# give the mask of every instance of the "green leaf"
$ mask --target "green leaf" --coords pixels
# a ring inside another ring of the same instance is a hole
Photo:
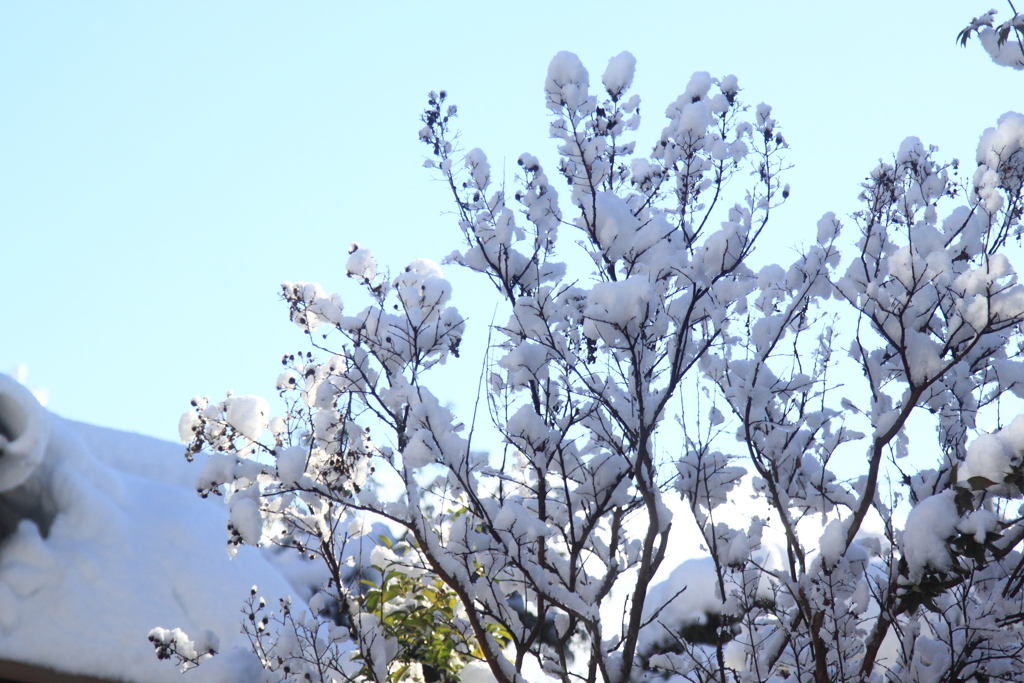
[[[967,482],[973,490],[977,491],[986,489],[992,486],[996,483],[983,476],[977,475],[967,479]]]

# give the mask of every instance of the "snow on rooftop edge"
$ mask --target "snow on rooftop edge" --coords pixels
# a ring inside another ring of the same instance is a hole
[[[154,626],[175,627],[194,633],[208,628],[219,636],[223,653],[189,675],[193,683],[247,681],[259,676],[259,669],[240,631],[241,606],[254,582],[271,603],[289,594],[302,596],[304,587],[289,585],[280,566],[259,550],[243,547],[232,561],[225,551],[225,528],[229,514],[217,500],[198,498],[193,483],[197,469],[185,463],[180,446],[138,435],[63,420],[41,407],[31,393],[6,374],[0,377],[0,659],[46,667],[60,671],[126,681],[181,682],[177,667],[157,660],[146,635]]]

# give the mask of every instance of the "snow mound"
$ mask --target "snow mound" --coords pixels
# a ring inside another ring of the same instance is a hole
[[[968,447],[965,459],[958,472],[958,480],[969,485],[976,483],[979,488],[1003,484],[1005,478],[1021,465],[1024,448],[1024,416],[1018,416],[1008,425],[1002,429],[990,434],[980,434]],[[993,489],[994,493],[1014,497],[1018,493],[1014,487],[997,486]]]
[[[209,628],[220,640],[224,654],[189,675],[196,683],[245,679],[225,674],[225,666],[245,660],[247,644],[240,632],[241,607],[254,582],[269,601],[297,592],[258,549],[242,548],[232,562],[225,551],[227,511],[219,501],[199,499],[194,488],[196,468],[186,463],[180,446],[141,436],[70,422],[44,410],[30,393],[9,376],[0,376],[0,659],[73,673],[120,680],[181,683],[177,668],[157,659],[146,635],[155,627],[179,628],[193,634]]]

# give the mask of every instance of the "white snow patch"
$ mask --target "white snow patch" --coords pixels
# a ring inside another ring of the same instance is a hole
[[[708,613],[716,614],[722,612],[723,602],[718,590],[714,561],[710,556],[685,561],[673,570],[665,580],[651,588],[644,606],[644,622],[658,612],[656,619],[643,633],[645,644],[672,642],[675,630],[684,625],[705,623]]]
[[[368,281],[373,280],[376,275],[377,269],[377,265],[371,250],[359,246],[357,242],[351,245],[350,255],[346,264],[346,274]]]
[[[609,63],[602,77],[602,81],[607,91],[613,100],[617,100],[625,90],[631,86],[635,74],[636,60],[631,53],[624,51],[618,55],[609,59]]]
[[[245,396],[231,396],[225,400],[225,418],[228,424],[245,437],[256,442],[269,424],[270,409],[267,400],[257,396],[247,395]]]
[[[953,561],[946,541],[956,536],[959,517],[954,499],[955,491],[947,490],[936,495],[926,498],[910,511],[904,528],[902,542],[904,556],[909,566],[909,577],[912,583],[919,581],[928,569],[944,571],[950,568]]]
[[[588,97],[589,75],[578,56],[568,51],[560,51],[552,60],[549,65],[545,85],[545,90],[548,108],[558,112],[563,106],[575,111]]]
[[[829,566],[835,565],[845,552],[846,546],[847,531],[844,524],[839,520],[833,519],[826,527],[819,541],[820,554],[824,563]]]
[[[277,466],[279,478],[284,485],[295,485],[300,481],[305,472],[307,457],[308,454],[306,449],[298,446],[293,446],[279,452],[277,456]]]
[[[491,672],[489,667],[486,663],[478,661],[471,661],[460,672],[459,676],[462,683],[496,683],[496,679]]]
[[[960,482],[968,482],[975,477],[980,477],[996,484],[1003,484],[1005,478],[1016,467],[1020,467],[1024,453],[1024,416],[1018,416],[1010,424],[994,433],[979,435],[968,448],[964,462],[958,470],[958,478]],[[1007,495],[1015,495],[1017,489],[996,491]]]

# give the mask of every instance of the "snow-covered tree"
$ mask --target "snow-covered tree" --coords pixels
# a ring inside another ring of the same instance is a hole
[[[197,398],[180,423],[189,454],[211,451],[197,488],[229,499],[229,544],[276,544],[323,560],[328,579],[307,606],[269,607],[254,594],[244,623],[270,680],[455,680],[466,661],[482,660],[498,682],[524,681],[537,666],[559,681],[1010,681],[1024,679],[1024,523],[1017,500],[1024,494],[1024,419],[1006,416],[1024,390],[1024,291],[1004,251],[1020,237],[1024,195],[1024,114],[1007,113],[980,137],[976,170],[960,182],[957,162],[943,163],[915,137],[869,173],[849,226],[827,213],[792,264],[756,266],[754,248],[790,191],[782,179],[786,144],[770,105],[743,105],[736,77],[696,73],[666,112],[668,120],[652,147],[634,153],[640,99],[629,93],[636,61],[627,52],[610,59],[596,96],[580,59],[563,51],[550,63],[544,88],[559,156],[560,192],[535,155],[523,154],[510,192],[479,149],[455,150],[446,93],[431,94],[420,137],[431,149],[427,163],[450,187],[463,244],[445,262],[477,273],[502,311],[490,332],[476,410],[454,415],[434,378],[436,365],[456,360],[467,324],[437,263],[418,259],[395,277],[379,268],[369,249],[353,244],[346,266],[366,302],[352,307],[317,284],[287,283],[282,288],[292,321],[309,336],[310,351],[283,359],[280,418],[261,397]],[[161,655],[196,662],[210,653],[180,632],[157,630],[151,636]],[[362,538],[377,520],[405,533],[400,547],[382,544],[361,560]],[[347,568],[368,563],[382,571],[370,594],[361,591]],[[677,567],[668,561],[679,545],[701,546],[705,559]],[[423,648],[449,647],[445,666],[424,668]],[[481,450],[487,429],[499,434],[503,449]],[[425,645],[417,635],[437,631],[446,644]]]

